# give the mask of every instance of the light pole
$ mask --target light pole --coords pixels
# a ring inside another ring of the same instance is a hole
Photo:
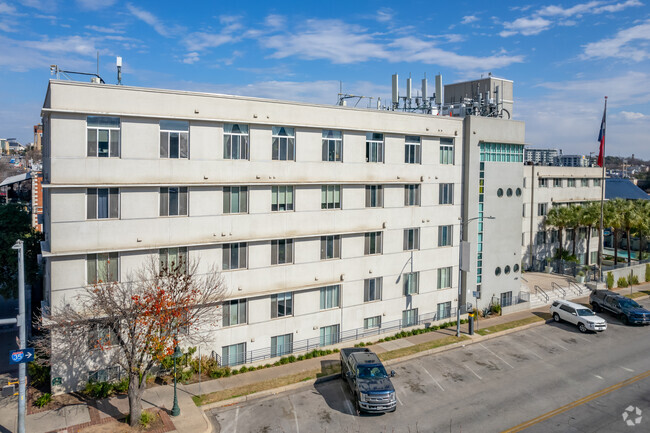
[[[493,216],[488,216],[484,217],[480,216],[468,219],[464,222],[460,217],[460,235],[461,239],[459,253],[459,268],[458,291],[457,309],[456,332],[456,337],[460,337],[460,311],[462,295],[462,276],[463,268],[462,270],[463,244],[463,235],[465,226],[470,222],[478,219],[484,220],[488,219],[493,220],[496,218]],[[469,266],[469,262],[465,265]],[[469,246],[469,241],[466,245]]]
[[[176,416],[180,415],[180,408],[178,404],[177,395],[177,388],[176,365],[176,360],[182,356],[182,352],[176,344],[174,352],[172,355],[174,366],[174,393],[173,406],[171,412],[171,416]]]

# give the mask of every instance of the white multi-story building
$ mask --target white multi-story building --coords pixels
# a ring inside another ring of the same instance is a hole
[[[533,261],[542,260],[553,255],[559,246],[559,237],[557,229],[545,226],[545,217],[550,209],[555,206],[577,205],[601,200],[601,185],[602,169],[598,167],[578,167],[574,168],[541,166],[529,165],[524,167],[524,201],[522,225],[522,254],[525,268],[533,267]],[[586,228],[579,228],[576,238],[576,255],[581,264],[588,265],[597,264],[598,240],[598,232],[597,227],[588,235]],[[573,252],[572,232],[563,237],[564,248]],[[590,234],[591,238],[588,252],[586,238]]]
[[[524,149],[524,163],[533,163],[536,165],[541,165],[554,166],[559,165],[559,158],[562,154],[562,151],[557,149],[549,149],[529,148]]]
[[[257,99],[244,97],[52,80],[49,85],[42,113],[44,129],[44,213],[45,303],[55,308],[71,302],[97,279],[124,281],[150,257],[200,259],[200,272],[217,263],[228,289],[222,321],[212,330],[213,342],[202,349],[219,357],[223,365],[264,361],[281,355],[355,339],[366,332],[412,326],[427,321],[454,320],[457,307],[464,311],[468,301],[483,307],[496,300],[506,303],[518,294],[521,257],[520,238],[522,195],[524,124],[517,121],[471,117],[460,118]],[[56,391],[79,388],[91,374],[107,369],[98,359],[74,370],[61,361],[61,348],[53,347],[52,376],[63,378]],[[465,272],[459,272],[461,238],[468,242]]]

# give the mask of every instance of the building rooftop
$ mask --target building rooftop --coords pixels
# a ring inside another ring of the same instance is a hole
[[[608,200],[617,198],[650,200],[650,196],[628,179],[616,178],[608,178],[606,181],[605,195]]]

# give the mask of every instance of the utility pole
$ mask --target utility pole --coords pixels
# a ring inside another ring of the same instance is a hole
[[[19,304],[19,314],[17,318],[17,324],[19,328],[19,338],[20,340],[19,349],[26,349],[26,328],[25,305],[24,265],[24,246],[22,240],[17,240],[12,249],[18,251],[18,282]],[[19,388],[18,411],[18,433],[25,433],[26,391],[26,363],[19,363]]]

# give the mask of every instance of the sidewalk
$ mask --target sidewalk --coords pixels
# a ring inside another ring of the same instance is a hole
[[[188,385],[178,384],[178,402],[181,409],[181,416],[168,418],[172,421],[157,432],[169,431],[205,433],[212,431],[212,427],[203,410],[214,406],[237,403],[241,401],[313,384],[315,379],[203,406],[198,408],[192,399],[193,396],[255,384],[281,377],[320,370],[329,365],[338,363],[339,353],[329,355],[228,377]],[[62,432],[75,433],[88,426],[107,423],[118,414],[128,413],[128,400],[124,394],[97,402],[95,407],[82,404],[64,407],[58,410],[48,411],[28,415],[26,421],[26,431],[32,433]],[[438,340],[455,334],[456,328],[452,327],[372,345],[370,349],[379,354],[393,350]],[[146,390],[143,399],[144,408],[160,408],[169,413],[173,403],[173,385],[151,387]],[[523,329],[520,327],[484,336],[476,334],[468,336],[468,325],[461,326],[461,334],[470,337],[470,340],[387,361],[387,366],[415,357],[450,349]],[[480,329],[536,316],[549,311],[549,305],[538,308],[479,320],[478,325]],[[3,399],[0,408],[0,432],[15,431],[16,415],[17,410],[16,397],[9,399]],[[634,287],[633,291],[650,290],[650,282]],[[630,289],[614,289],[621,294],[630,294]],[[588,303],[588,296],[573,300],[577,302]],[[542,325],[544,320],[524,326],[528,327]],[[111,432],[110,426],[106,424],[107,430],[92,430]],[[377,336],[375,341],[383,337]]]

